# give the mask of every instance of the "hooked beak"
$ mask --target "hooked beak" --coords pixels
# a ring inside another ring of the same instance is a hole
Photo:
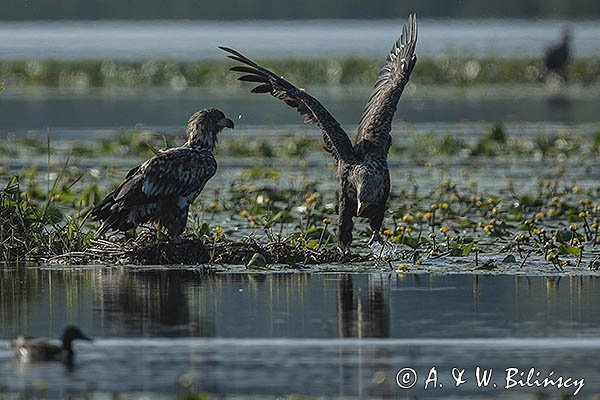
[[[227,118],[222,118],[222,119],[218,121],[217,125],[222,128],[227,128],[234,129],[234,125],[233,121]]]

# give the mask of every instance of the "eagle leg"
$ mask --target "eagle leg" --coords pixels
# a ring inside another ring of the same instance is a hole
[[[373,243],[377,242],[381,244],[382,244],[386,241],[385,240],[382,235],[381,235],[379,230],[374,230],[368,244],[370,247]]]
[[[370,245],[376,241],[382,244],[386,241],[381,235],[381,229],[385,215],[387,198],[389,198],[390,188],[390,182],[389,171],[386,166],[384,180],[383,191],[382,195],[377,203],[372,206],[371,216],[369,214],[369,223],[371,230],[372,228],[373,233],[368,243],[370,247]]]
[[[338,224],[338,245],[343,254],[349,253],[350,246],[352,241],[353,222],[353,218],[356,213],[357,207],[356,201],[348,195],[343,189],[340,194]]]
[[[160,215],[158,219],[158,225],[166,230],[169,238],[170,239],[176,242],[182,240],[181,237],[185,230],[187,223],[189,204],[182,208],[171,205],[168,203],[162,206],[160,210]]]
[[[369,224],[371,229],[373,233],[368,243],[370,245],[376,241],[382,244],[384,240],[380,233],[384,218],[385,214],[385,203],[383,204],[378,204],[374,205],[372,209],[372,213],[369,217]]]

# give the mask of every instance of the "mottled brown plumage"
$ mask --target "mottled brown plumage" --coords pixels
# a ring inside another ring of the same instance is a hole
[[[251,92],[256,93],[269,93],[297,110],[307,123],[316,123],[322,131],[326,150],[331,153],[338,163],[338,175],[340,188],[339,203],[338,238],[339,247],[347,251],[352,240],[353,216],[368,217],[375,238],[379,236],[390,191],[390,180],[387,162],[387,157],[391,142],[391,123],[399,100],[416,62],[415,48],[417,39],[416,15],[410,15],[401,35],[394,45],[383,66],[376,81],[374,90],[366,105],[360,120],[356,140],[354,146],[341,126],[319,101],[283,78],[262,67],[237,51],[226,47],[219,47],[230,54],[228,57],[245,65],[231,67],[232,71],[244,73],[238,80],[259,83]]]
[[[182,146],[162,151],[142,164],[130,170],[122,183],[95,207],[92,212],[92,219],[103,222],[96,233],[97,238],[109,230],[127,231],[147,222],[156,222],[160,228],[165,228],[171,237],[179,237],[186,228],[189,206],[200,193],[210,178],[216,173],[217,165],[213,152],[219,132],[226,127],[233,128],[235,124],[219,110],[212,108],[196,112],[190,117],[187,128],[188,140]]]

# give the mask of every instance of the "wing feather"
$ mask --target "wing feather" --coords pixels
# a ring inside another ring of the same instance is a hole
[[[391,124],[398,102],[416,63],[417,58],[414,52],[416,47],[418,28],[415,14],[410,14],[407,24],[403,26],[401,36],[394,44],[376,80],[373,91],[365,107],[359,123],[358,132],[355,149],[363,145],[362,141],[367,141],[373,145],[380,148],[387,145],[388,141],[387,136],[391,130]]]
[[[227,57],[246,65],[233,67],[229,70],[246,74],[237,79],[244,81],[262,83],[252,89],[251,93],[269,93],[273,96],[283,101],[289,106],[296,109],[304,118],[306,123],[316,123],[322,131],[326,151],[330,152],[336,160],[355,161],[356,159],[351,141],[346,133],[335,119],[319,101],[283,78],[278,76],[269,70],[259,65],[234,49],[223,47],[218,47],[231,55]]]
[[[243,81],[251,82],[255,82],[262,83],[267,82],[265,78],[260,76],[252,75],[243,75],[238,78],[238,80]]]
[[[213,155],[208,152],[201,151],[189,148],[182,147],[173,149],[160,153],[149,160],[142,166],[140,171],[143,176],[142,192],[150,199],[154,199],[166,196],[188,196],[201,191],[206,183],[216,172],[217,166]]]
[[[260,85],[252,89],[251,92],[254,93],[258,94],[265,93],[269,93],[272,91],[272,87],[271,85],[267,83],[267,84]]]

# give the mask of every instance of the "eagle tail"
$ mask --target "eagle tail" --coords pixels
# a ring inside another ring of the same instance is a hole
[[[91,214],[93,221],[103,221],[94,236],[97,238],[100,237],[109,230],[118,230],[125,231],[134,228],[136,224],[132,222],[131,214],[140,203],[141,198],[144,197],[142,190],[142,180],[136,177],[132,177],[121,184],[119,187],[109,194],[99,203],[92,210]]]

